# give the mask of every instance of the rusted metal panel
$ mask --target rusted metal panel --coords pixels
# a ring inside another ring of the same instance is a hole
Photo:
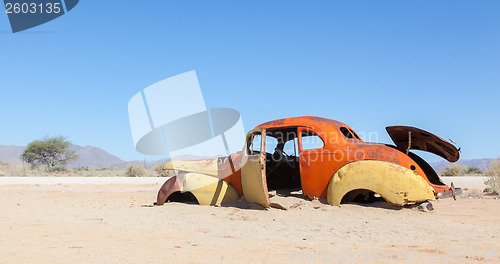
[[[236,190],[230,184],[215,177],[209,176],[205,174],[186,172],[182,172],[178,175],[173,177],[166,181],[162,187],[161,187],[157,197],[157,205],[162,205],[165,203],[169,196],[176,192],[186,192],[187,189],[195,197],[200,205],[218,205],[233,202],[237,200],[240,197]]]
[[[241,180],[241,170],[240,165],[242,157],[242,152],[238,152],[230,155],[230,156],[219,159],[218,168],[218,172],[219,178],[223,178],[223,180],[227,182],[233,186],[238,193],[240,197],[243,196]]]
[[[157,196],[157,200],[156,205],[162,205],[166,202],[167,198],[175,192],[176,192],[181,190],[179,182],[181,182],[182,184],[183,179],[183,175],[186,173],[181,172],[176,176],[172,177],[165,182],[160,189]]]
[[[266,168],[265,151],[265,137],[266,129],[257,128],[247,133],[247,140],[252,140],[252,136],[255,134],[261,134],[260,153],[253,153],[247,150],[246,145],[243,151],[243,155],[241,163],[242,173],[241,178],[243,193],[246,201],[253,203],[257,203],[269,209],[270,204],[267,184],[266,179]]]
[[[394,142],[399,149],[412,149],[430,152],[442,157],[450,162],[455,162],[459,160],[460,154],[458,149],[451,143],[431,133],[424,130],[413,127],[405,126],[391,126],[386,128],[387,131]]]

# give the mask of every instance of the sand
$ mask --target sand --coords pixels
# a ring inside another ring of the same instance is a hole
[[[483,197],[479,190],[468,190],[456,200],[444,199],[433,202],[435,211],[423,212],[410,208],[397,208],[381,202],[367,205],[351,204],[334,207],[327,205],[322,201],[308,201],[293,197],[285,198],[294,208],[287,210],[272,209],[262,210],[257,206],[250,206],[243,201],[227,207],[202,206],[189,204],[171,203],[164,206],[151,206],[163,179],[149,179],[97,180],[84,182],[70,179],[51,180],[51,184],[40,184],[33,180],[22,184],[15,180],[0,177],[0,263],[247,263],[435,263],[498,263],[500,259],[500,200],[493,196]]]

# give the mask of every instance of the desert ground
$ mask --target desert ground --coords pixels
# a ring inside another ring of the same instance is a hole
[[[370,204],[345,204],[340,207],[329,206],[322,200],[310,201],[295,197],[275,197],[278,202],[283,201],[290,205],[288,210],[274,209],[264,210],[258,206],[248,204],[242,200],[232,205],[219,207],[177,203],[170,203],[163,206],[152,206],[158,190],[165,178],[138,178],[18,177],[0,177],[0,263],[439,263],[500,263],[500,199],[496,196],[483,194],[483,177],[448,177],[443,180],[468,189],[454,201],[450,198],[433,201],[434,211],[423,212],[411,207],[400,208],[381,202]]]

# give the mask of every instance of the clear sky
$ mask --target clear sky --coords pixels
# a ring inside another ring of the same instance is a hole
[[[207,107],[228,107],[240,110],[246,131],[265,121],[294,116],[312,115],[335,119],[348,124],[360,134],[378,134],[371,139],[390,144],[385,127],[391,125],[411,125],[430,131],[446,139],[452,138],[462,149],[462,158],[494,158],[500,155],[500,101],[500,0],[463,1],[400,1],[377,0],[361,1],[231,1],[227,0],[179,1],[82,1],[64,16],[35,28],[15,34],[11,33],[5,9],[0,7],[0,145],[23,145],[47,135],[65,135],[74,144],[99,147],[125,160],[153,160],[159,157],[147,157],[135,151],[129,126],[127,104],[132,96],[147,86],[171,76],[196,69]],[[440,160],[437,156],[429,156],[430,161]]]

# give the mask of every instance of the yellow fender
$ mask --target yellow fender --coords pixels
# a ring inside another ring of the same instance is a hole
[[[182,184],[180,187],[180,191],[183,192],[187,191],[192,193],[196,198],[200,205],[219,205],[233,202],[239,200],[239,195],[235,189],[230,185],[226,182],[215,177],[199,173],[186,173]]]
[[[419,174],[405,167],[390,162],[371,160],[364,160],[351,163],[344,166],[336,172],[329,182],[327,193],[327,200],[330,205],[340,206],[343,197],[348,193],[354,190],[362,189],[372,191],[378,194],[387,201],[394,204],[402,206],[408,203],[421,202],[429,200],[435,200],[433,189],[429,185]]]

